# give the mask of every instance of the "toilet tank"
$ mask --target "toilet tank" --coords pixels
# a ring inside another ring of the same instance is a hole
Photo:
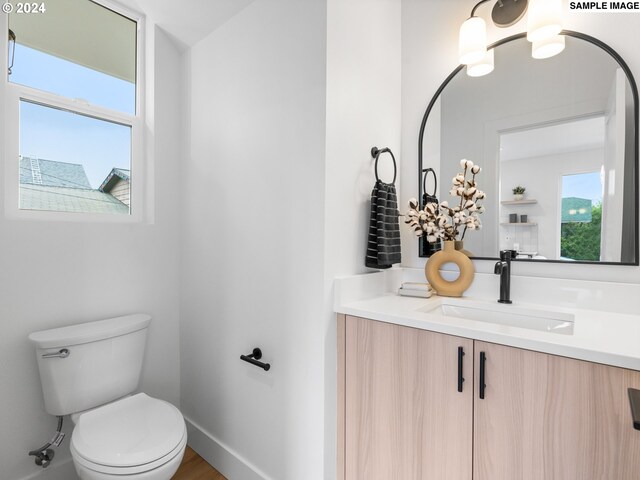
[[[136,314],[31,333],[28,338],[35,346],[46,411],[53,415],[65,415],[78,412],[99,406],[134,392],[138,386],[143,362],[147,331],[151,316],[144,314]]]

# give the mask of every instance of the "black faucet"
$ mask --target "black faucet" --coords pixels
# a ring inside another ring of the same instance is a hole
[[[500,303],[511,304],[510,295],[510,285],[511,263],[512,259],[516,258],[517,252],[514,250],[502,250],[500,253],[500,260],[495,264],[494,273],[500,275],[500,297],[498,301]]]

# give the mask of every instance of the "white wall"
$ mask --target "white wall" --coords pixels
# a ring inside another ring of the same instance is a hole
[[[231,478],[335,479],[336,339],[331,297],[334,275],[364,272],[368,202],[374,180],[370,150],[373,145],[391,147],[400,162],[400,0],[368,1],[258,0],[193,48],[186,68],[191,72],[190,156],[186,166],[183,265],[182,332],[182,402],[184,414],[196,427],[197,448]],[[255,346],[260,346],[272,367],[268,374],[238,360],[238,356]],[[381,159],[384,178],[392,171]]]
[[[398,175],[396,186],[400,195],[400,170],[403,155],[400,147],[401,101],[401,0],[327,0],[327,76],[325,198],[325,298],[324,335],[326,362],[324,402],[325,406],[325,467],[324,478],[318,473],[317,478],[335,479],[336,429],[336,324],[333,309],[333,281],[336,276],[360,273],[371,270],[364,266],[371,191],[375,182],[374,162],[370,154],[371,146],[390,147],[398,163]],[[379,174],[382,181],[390,182],[394,175],[390,156],[384,153],[379,159]]]
[[[183,71],[190,75],[189,155],[184,165],[184,207],[182,220],[183,284],[181,304],[181,340],[182,408],[188,420],[199,427],[197,449],[229,478],[313,479],[322,477],[324,429],[324,334],[323,301],[326,54],[326,4],[324,0],[257,0],[191,49]],[[268,373],[238,359],[258,345],[272,367]]]
[[[426,2],[419,0],[403,0],[402,21],[403,62],[402,67],[402,148],[404,155],[402,184],[417,187],[417,139],[422,116],[431,98],[441,83],[457,65],[457,38],[460,25],[469,15],[471,6],[467,2],[441,0]],[[568,2],[565,2],[565,29],[585,32],[607,43],[624,58],[637,80],[640,75],[640,52],[633,46],[637,44],[637,33],[640,26],[640,16],[622,13],[598,14],[568,11]],[[554,264],[530,264],[518,263],[513,270],[514,275],[547,276],[565,278],[597,279],[607,281],[640,282],[640,268],[625,266],[601,266]],[[524,20],[506,29],[495,28],[490,20],[490,8],[481,6],[477,12],[487,20],[489,43],[503,37],[524,31],[527,24]],[[404,231],[403,252],[417,252],[416,241],[409,232]],[[403,261],[404,266],[422,267],[426,261],[415,254],[410,257],[405,255]],[[476,270],[486,272],[492,271],[494,261],[475,261]],[[411,196],[406,186],[403,194]]]
[[[148,90],[150,98],[146,132],[153,174],[155,220],[152,224],[70,223],[43,221],[11,220],[0,214],[0,320],[2,327],[0,342],[0,420],[6,433],[0,437],[0,479],[15,480],[41,472],[40,478],[54,478],[56,466],[62,466],[70,456],[68,448],[72,427],[67,418],[64,430],[68,435],[48,470],[37,467],[27,452],[47,442],[55,430],[56,418],[45,413],[34,349],[27,340],[27,335],[33,331],[137,312],[150,313],[152,317],[141,389],[154,396],[179,404],[178,300],[179,288],[178,232],[175,227],[180,212],[179,199],[175,189],[163,189],[180,175],[181,145],[176,114],[182,108],[176,93],[181,87],[178,52],[164,34],[149,24],[148,38],[156,40],[155,50],[149,41],[148,59],[151,74],[148,82],[156,78],[155,88]],[[4,212],[4,205],[0,203],[0,212]]]

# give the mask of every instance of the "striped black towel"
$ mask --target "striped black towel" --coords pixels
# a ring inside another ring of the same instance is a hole
[[[399,216],[395,185],[383,183],[379,179],[373,188],[371,196],[371,214],[365,263],[366,267],[381,269],[388,268],[401,261],[401,245],[398,215]]]

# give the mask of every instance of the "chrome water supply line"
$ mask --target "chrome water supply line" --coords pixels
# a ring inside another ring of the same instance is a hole
[[[48,467],[52,461],[55,454],[54,450],[50,447],[54,446],[59,447],[66,435],[62,432],[63,416],[58,416],[58,422],[57,429],[52,440],[43,446],[28,453],[29,456],[35,456],[35,464],[44,468]]]

